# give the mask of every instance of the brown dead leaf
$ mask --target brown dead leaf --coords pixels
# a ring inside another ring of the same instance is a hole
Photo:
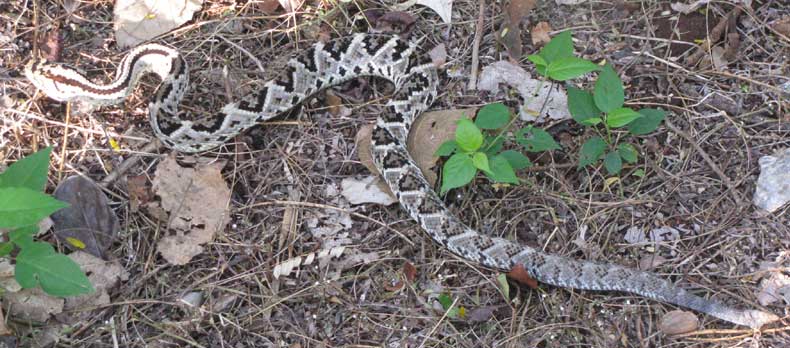
[[[390,11],[392,12],[387,12],[376,18],[376,21],[372,23],[376,31],[381,32],[404,34],[408,34],[413,29],[416,18],[408,12],[400,11]]]
[[[130,208],[133,213],[139,211],[140,206],[145,205],[153,199],[153,194],[151,190],[151,186],[146,176],[144,175],[139,175],[135,176],[128,176],[126,180],[130,203]]]
[[[39,288],[22,289],[17,292],[3,293],[3,307],[9,311],[8,315],[14,317],[19,320],[29,320],[42,323],[47,321],[51,315],[57,314],[63,312],[64,299],[52,297],[46,294]]]
[[[543,46],[551,40],[551,36],[549,34],[552,30],[552,29],[549,23],[544,21],[545,22],[540,22],[533,27],[530,34],[531,34],[532,43],[537,47]]]
[[[372,131],[375,125],[371,124],[361,126],[356,135],[355,142],[360,162],[372,173],[378,176],[382,175],[378,171],[374,164],[370,150],[370,145],[372,138]]]
[[[118,261],[106,261],[98,258],[88,253],[78,251],[68,255],[71,259],[77,263],[80,267],[88,276],[90,282],[96,290],[95,292],[75,297],[66,298],[64,309],[79,320],[85,319],[93,315],[91,311],[79,311],[80,308],[108,304],[110,303],[109,291],[114,288],[122,281],[128,280],[129,274]]]
[[[278,0],[265,0],[258,2],[254,2],[256,8],[265,14],[270,15],[275,14],[279,8],[281,8],[280,4]]]
[[[519,264],[511,269],[507,274],[508,277],[514,280],[519,283],[527,286],[532,289],[537,289],[538,285],[537,280],[531,277],[526,270],[523,265]]]
[[[787,15],[774,22],[771,26],[772,29],[778,32],[786,37],[790,38],[790,15]]]
[[[2,307],[0,307],[0,336],[7,336],[13,334],[13,333],[6,325],[5,319],[2,311]]]
[[[662,317],[658,325],[659,329],[667,335],[676,335],[690,332],[696,330],[699,325],[699,319],[692,313],[687,311],[675,310],[667,313]]]
[[[410,262],[406,261],[403,266],[403,272],[407,281],[411,283],[416,279],[417,271],[414,265]]]
[[[383,285],[384,290],[385,290],[389,292],[395,292],[401,290],[404,286],[405,285],[403,281],[399,280],[391,284],[387,284]]]
[[[536,5],[536,0],[511,0],[507,7],[505,19],[501,31],[501,36],[503,44],[507,49],[509,55],[514,61],[519,61],[523,53],[523,48],[521,38],[521,32],[520,25],[522,21],[526,16]]]
[[[434,167],[438,159],[434,154],[440,145],[444,142],[454,138],[457,121],[463,117],[472,118],[477,113],[477,108],[469,108],[427,112],[422,114],[413,124],[407,140],[407,149],[430,184],[434,185],[437,179]],[[367,168],[376,175],[380,175],[376,169],[369,148],[372,133],[373,125],[367,125],[360,128],[355,140],[360,161]]]
[[[493,318],[493,312],[499,307],[493,306],[481,306],[483,307],[478,307],[473,310],[469,311],[469,314],[467,314],[467,321],[474,323],[480,323],[487,322]]]
[[[476,114],[478,108],[470,108],[468,109],[455,109],[427,112],[418,117],[413,124],[407,140],[407,149],[426,178],[428,182],[432,185],[436,184],[437,178],[434,168],[438,159],[434,154],[441,144],[450,139],[454,139],[457,122],[462,118],[473,118]]]
[[[340,116],[343,107],[343,103],[341,98],[330,91],[326,91],[326,103],[328,107],[330,113],[334,116]]]
[[[73,250],[83,250],[100,258],[106,258],[106,252],[114,240],[119,229],[119,223],[106,197],[99,187],[90,180],[80,176],[71,176],[60,183],[53,194],[55,198],[70,204],[70,206],[53,213],[51,217],[54,224],[54,234],[59,240]]]
[[[204,250],[199,246],[212,240],[216,232],[223,230],[229,220],[228,213],[228,203],[230,199],[230,191],[221,174],[221,169],[225,164],[217,162],[210,164],[197,164],[195,168],[182,167],[176,162],[175,155],[171,154],[158,165],[153,182],[153,190],[161,199],[161,206],[170,213],[168,227],[175,233],[162,238],[158,244],[158,250],[167,261],[173,264],[180,265],[186,264],[190,259]]]

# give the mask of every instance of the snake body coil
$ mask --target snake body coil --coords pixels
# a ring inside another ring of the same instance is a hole
[[[177,51],[163,45],[147,44],[133,49],[120,63],[115,81],[106,85],[94,84],[75,70],[37,60],[32,61],[26,66],[25,73],[29,80],[50,97],[61,101],[82,100],[99,104],[116,104],[130,94],[140,76],[147,72],[158,74],[163,81],[149,106],[150,122],[157,137],[166,145],[180,152],[199,152],[213,149],[259,122],[281,115],[317,92],[360,76],[376,76],[392,81],[397,91],[388,102],[373,131],[371,148],[375,164],[401,205],[435,242],[470,262],[507,272],[517,265],[523,266],[531,277],[548,284],[575,289],[623,291],[693,309],[736,324],[757,328],[778,318],[773,314],[756,310],[739,310],[709,299],[699,297],[653,274],[616,265],[574,260],[544,253],[505,239],[482,235],[464,224],[450,212],[428,183],[404,146],[413,120],[431,105],[437,94],[437,73],[435,67],[417,51],[416,46],[397,37],[361,34],[326,43],[317,43],[298,58],[292,59],[279,77],[268,82],[259,90],[223,107],[215,117],[203,121],[186,120],[178,117],[177,106],[188,86],[188,71],[186,63]]]

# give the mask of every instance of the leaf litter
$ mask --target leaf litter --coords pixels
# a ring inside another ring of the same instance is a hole
[[[225,165],[222,161],[206,164],[198,163],[195,168],[183,167],[176,161],[175,154],[171,153],[157,165],[152,189],[161,199],[161,207],[170,214],[166,224],[172,233],[161,238],[157,245],[157,249],[168,262],[175,265],[185,265],[195,256],[204,251],[202,245],[211,241],[217,232],[223,231],[229,220],[229,212],[230,190],[222,177],[221,169]]]

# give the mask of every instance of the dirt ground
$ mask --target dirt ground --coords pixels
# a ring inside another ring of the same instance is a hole
[[[2,113],[0,163],[7,165],[43,146],[55,146],[48,192],[67,176],[78,173],[100,182],[132,157],[140,160],[105,189],[122,227],[109,252],[131,276],[110,293],[111,304],[89,309],[83,320],[28,323],[6,318],[14,326],[34,325],[21,346],[38,346],[31,336],[51,326],[59,327],[58,347],[706,347],[790,347],[790,337],[782,323],[761,334],[700,314],[699,334],[673,338],[659,331],[658,322],[673,306],[622,293],[577,291],[541,285],[535,290],[511,281],[506,299],[494,271],[476,267],[436,246],[398,206],[351,205],[334,195],[343,179],[370,174],[357,157],[356,133],[376,119],[391,88],[380,81],[353,81],[332,91],[351,112],[336,117],[328,110],[333,98],[322,93],[289,118],[263,124],[207,156],[226,162],[221,172],[231,189],[230,222],[187,266],[171,266],[156,252],[156,241],[167,232],[165,223],[146,210],[131,210],[128,177],[142,177],[149,186],[156,166],[171,151],[164,148],[142,150],[154,138],[147,121],[147,103],[159,80],[149,77],[125,103],[81,114],[41,95],[20,73],[34,46],[41,49],[56,24],[62,37],[62,60],[108,82],[124,52],[114,44],[112,1],[84,2],[68,15],[75,1],[11,1],[0,4]],[[526,184],[501,188],[480,177],[471,185],[451,192],[445,198],[453,211],[474,228],[567,257],[611,262],[636,268],[658,254],[664,261],[647,267],[701,295],[742,307],[761,308],[785,317],[788,303],[778,301],[764,308],[757,303],[761,265],[790,250],[790,216],[787,207],[771,214],[759,213],[752,203],[760,158],[790,145],[790,41],[768,26],[790,12],[787,1],[756,1],[727,27],[718,45],[725,47],[726,67],[713,67],[707,51],[694,61],[697,44],[734,10],[729,1],[717,2],[683,17],[670,9],[670,1],[593,1],[567,7],[543,0],[521,21],[523,53],[518,65],[535,72],[525,55],[537,52],[529,31],[543,20],[556,32],[572,29],[576,52],[588,60],[612,62],[624,80],[628,104],[635,107],[660,107],[671,112],[666,123],[653,133],[639,138],[640,163],[626,169],[618,182],[608,181],[604,168],[576,169],[576,157],[586,132],[569,120],[540,125],[561,142],[563,149],[530,157],[538,166],[518,174]],[[396,10],[392,1],[308,1],[291,14],[260,1],[207,1],[192,21],[156,40],[180,49],[191,65],[191,90],[183,104],[214,111],[273,76],[287,59],[317,40],[385,28],[379,16]],[[444,43],[448,55],[441,71],[440,95],[432,110],[461,108],[512,99],[507,92],[494,95],[468,89],[480,4],[474,1],[454,0],[452,24],[444,24],[434,11],[419,5],[408,7],[395,24],[416,20],[405,28],[393,28],[405,37],[421,39],[425,51]],[[480,67],[508,58],[501,35],[507,5],[485,0],[478,58]],[[345,245],[344,256],[275,279],[271,271],[284,260],[322,250],[329,242]],[[634,245],[625,240],[626,231],[634,227],[646,231],[672,226],[680,237],[659,245]],[[450,319],[438,301],[441,294],[448,295],[466,314]],[[316,234],[316,225],[331,224],[338,217],[352,219],[332,236]],[[112,150],[107,134],[122,134],[119,151]],[[203,300],[199,306],[187,306],[182,299],[198,293]],[[645,170],[645,177],[628,175],[638,168]]]

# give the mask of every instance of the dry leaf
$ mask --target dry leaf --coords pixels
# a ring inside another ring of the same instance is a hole
[[[408,12],[400,11],[390,11],[392,12],[387,12],[377,17],[375,22],[373,22],[376,31],[383,32],[405,34],[410,32],[413,28],[414,23],[416,22],[416,18]]]
[[[444,23],[449,24],[451,23],[452,1],[454,0],[410,0],[396,6],[401,9],[405,9],[410,7],[416,4],[425,6],[431,9],[438,14]]]
[[[432,63],[438,68],[442,66],[446,63],[447,59],[447,54],[446,47],[444,43],[440,43],[440,44],[431,49],[428,54],[431,59]]]
[[[545,22],[540,22],[532,28],[531,32],[531,36],[532,42],[536,47],[540,47],[546,44],[551,40],[551,36],[549,34],[552,30],[552,29],[549,23],[544,21]]]
[[[202,7],[203,0],[160,0],[156,1],[136,0],[117,0],[114,9],[114,24],[117,44],[121,48],[131,47],[174,29],[192,19],[193,14]]]
[[[399,280],[391,284],[384,284],[383,287],[384,290],[390,292],[395,292],[400,290],[405,286],[404,282]]]
[[[560,88],[552,88],[552,84],[533,79],[530,74],[520,67],[508,61],[498,61],[483,68],[478,83],[478,89],[497,93],[500,84],[508,85],[516,89],[526,104],[519,107],[519,116],[521,120],[539,123],[547,121],[547,117],[552,120],[570,119],[571,115],[568,110],[567,97],[564,91]],[[545,111],[540,114],[540,110]]]
[[[2,307],[0,307],[0,336],[5,336],[12,335],[13,333],[6,325],[5,319],[2,311]]]
[[[428,182],[432,185],[436,182],[437,178],[434,168],[438,159],[434,154],[440,145],[447,140],[454,139],[456,124],[459,119],[463,117],[471,118],[476,114],[477,108],[460,109],[426,112],[419,116],[413,124],[407,140],[407,149],[426,178]],[[373,125],[367,125],[360,128],[355,139],[359,159],[363,165],[376,175],[380,175],[374,166],[369,149]]]
[[[424,175],[430,185],[434,185],[438,179],[434,168],[438,159],[435,155],[436,151],[442,143],[455,137],[455,131],[458,120],[465,117],[473,118],[477,111],[476,107],[468,109],[458,109],[427,112],[418,117],[413,124],[407,140],[407,149]]]
[[[493,306],[483,306],[474,309],[467,314],[467,321],[474,323],[480,323],[487,322],[493,318],[493,312],[499,307]]]
[[[536,0],[511,0],[507,7],[506,13],[500,35],[502,42],[506,48],[510,57],[514,61],[519,61],[523,53],[523,47],[521,37],[521,32],[520,25],[522,21],[526,16],[536,5]]]
[[[330,113],[334,116],[340,116],[343,107],[343,103],[341,98],[330,91],[326,91],[326,103],[328,107]]]
[[[414,265],[410,262],[406,261],[403,266],[403,272],[408,282],[411,283],[416,279],[417,271]]]
[[[71,176],[60,183],[53,194],[55,198],[68,203],[70,206],[53,213],[51,217],[54,224],[54,234],[59,240],[73,250],[83,250],[99,258],[106,259],[106,252],[114,240],[119,229],[118,220],[110,206],[108,200],[99,187],[90,180],[80,176]]]
[[[532,289],[537,289],[538,285],[537,280],[531,277],[522,264],[518,264],[512,268],[507,274],[508,277],[514,280],[519,283],[527,286]]]
[[[161,206],[170,213],[168,225],[176,234],[163,237],[158,244],[158,250],[169,263],[179,265],[185,264],[193,257],[203,251],[201,245],[212,240],[216,232],[223,230],[229,220],[228,213],[228,203],[230,199],[230,191],[222,176],[220,170],[225,163],[216,163],[209,165],[198,164],[196,168],[188,168],[182,167],[174,160],[176,155],[172,154],[158,164],[153,183],[153,189],[156,194],[161,197]]]
[[[114,288],[122,281],[128,280],[129,274],[118,261],[106,261],[85,252],[78,251],[68,255],[68,257],[75,261],[88,276],[90,282],[96,290],[94,293],[66,298],[64,309],[79,320],[86,319],[94,314],[89,311],[80,311],[81,308],[102,305],[110,303],[109,291]]]
[[[344,178],[341,183],[343,197],[347,199],[352,204],[358,204],[371,203],[383,205],[389,205],[398,202],[397,198],[392,194],[389,187],[380,178],[380,176],[369,176],[359,180],[351,178]]]
[[[766,306],[782,299],[786,304],[790,304],[790,276],[786,275],[783,271],[790,260],[790,252],[783,252],[772,262],[762,262],[760,266],[760,271],[765,274],[760,284],[760,289],[757,295],[757,300],[761,305]]]
[[[774,30],[789,38],[790,38],[790,15],[786,15],[773,23],[771,26],[773,30]]]
[[[275,14],[280,7],[280,2],[277,0],[264,0],[262,1],[254,2],[255,7],[262,12],[269,15]]]
[[[725,50],[721,46],[717,46],[712,48],[711,53],[711,58],[712,64],[716,70],[724,70],[729,63],[724,56]]]
[[[139,207],[148,203],[153,199],[153,195],[150,184],[146,176],[144,175],[139,175],[135,176],[128,176],[126,181],[128,194],[129,194],[130,208],[133,213],[139,211]]]
[[[667,313],[662,317],[658,325],[659,329],[667,335],[674,335],[686,333],[696,330],[699,325],[699,319],[692,313],[687,311],[675,310]]]
[[[47,321],[51,315],[63,312],[64,299],[52,297],[46,294],[39,288],[31,288],[15,292],[8,292],[3,294],[3,307],[9,311],[8,315],[14,317],[19,320],[29,320],[42,323]]]

